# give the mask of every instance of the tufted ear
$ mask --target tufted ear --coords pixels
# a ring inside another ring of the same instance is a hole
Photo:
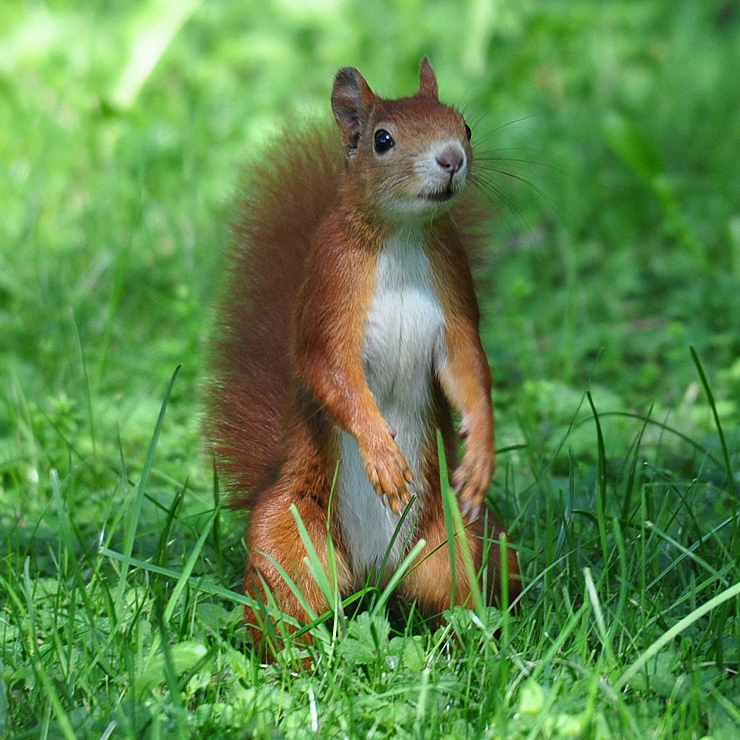
[[[365,122],[368,118],[376,97],[359,71],[350,67],[345,67],[338,71],[335,78],[331,99],[333,113],[341,132],[342,142],[349,157],[356,150],[360,133]]]
[[[438,86],[436,76],[427,56],[425,56],[421,62],[420,71],[420,86],[416,96],[419,97],[426,97],[438,100]]]

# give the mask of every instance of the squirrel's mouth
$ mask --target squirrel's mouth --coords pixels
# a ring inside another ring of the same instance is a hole
[[[443,190],[438,190],[425,193],[421,196],[428,200],[439,203],[444,203],[448,201],[455,195],[455,191],[450,188]]]

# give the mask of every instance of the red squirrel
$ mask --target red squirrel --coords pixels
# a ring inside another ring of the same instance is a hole
[[[501,596],[501,552],[498,541],[506,529],[483,504],[496,465],[490,370],[479,337],[479,312],[467,250],[481,224],[464,194],[472,166],[471,131],[460,112],[439,102],[436,75],[426,57],[421,63],[419,90],[411,97],[389,100],[376,96],[356,68],[339,69],[330,101],[342,144],[318,126],[286,134],[249,170],[249,184],[230,256],[230,283],[221,307],[219,336],[214,347],[215,376],[210,393],[209,431],[216,455],[242,509],[250,510],[245,593],[264,604],[268,587],[282,612],[304,623],[308,617],[275,563],[297,583],[314,614],[329,607],[304,562],[307,553],[290,507],[294,504],[326,569],[329,532],[334,544],[339,592],[344,598],[361,588],[372,575],[386,582],[408,550],[422,538],[426,545],[397,590],[428,614],[438,614],[451,605],[452,571],[441,493],[437,432],[441,433],[450,470],[457,458],[453,412],[458,413],[466,450],[450,478],[467,525],[466,536],[477,573],[482,573],[484,552],[488,553],[485,600],[495,604]],[[521,591],[516,553],[507,549],[508,596],[512,601]],[[468,603],[470,591],[458,547],[455,603]],[[245,619],[256,643],[267,629],[259,609],[245,608]],[[405,508],[410,507],[394,540],[394,534]]]

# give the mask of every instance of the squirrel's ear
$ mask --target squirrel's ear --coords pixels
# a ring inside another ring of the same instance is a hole
[[[333,113],[341,132],[342,142],[349,154],[357,148],[359,136],[364,122],[368,117],[376,97],[359,71],[353,68],[346,67],[339,70],[335,78],[331,99]]]
[[[428,57],[425,56],[421,62],[420,71],[420,86],[416,96],[438,99],[438,86],[435,73],[429,61]]]

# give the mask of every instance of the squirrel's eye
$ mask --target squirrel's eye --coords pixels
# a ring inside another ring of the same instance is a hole
[[[465,125],[465,130],[468,141],[470,141],[472,136],[472,132],[470,127],[466,124]]]
[[[378,129],[374,135],[374,148],[377,153],[381,154],[386,152],[392,148],[395,144],[395,141],[389,132],[383,129]]]

